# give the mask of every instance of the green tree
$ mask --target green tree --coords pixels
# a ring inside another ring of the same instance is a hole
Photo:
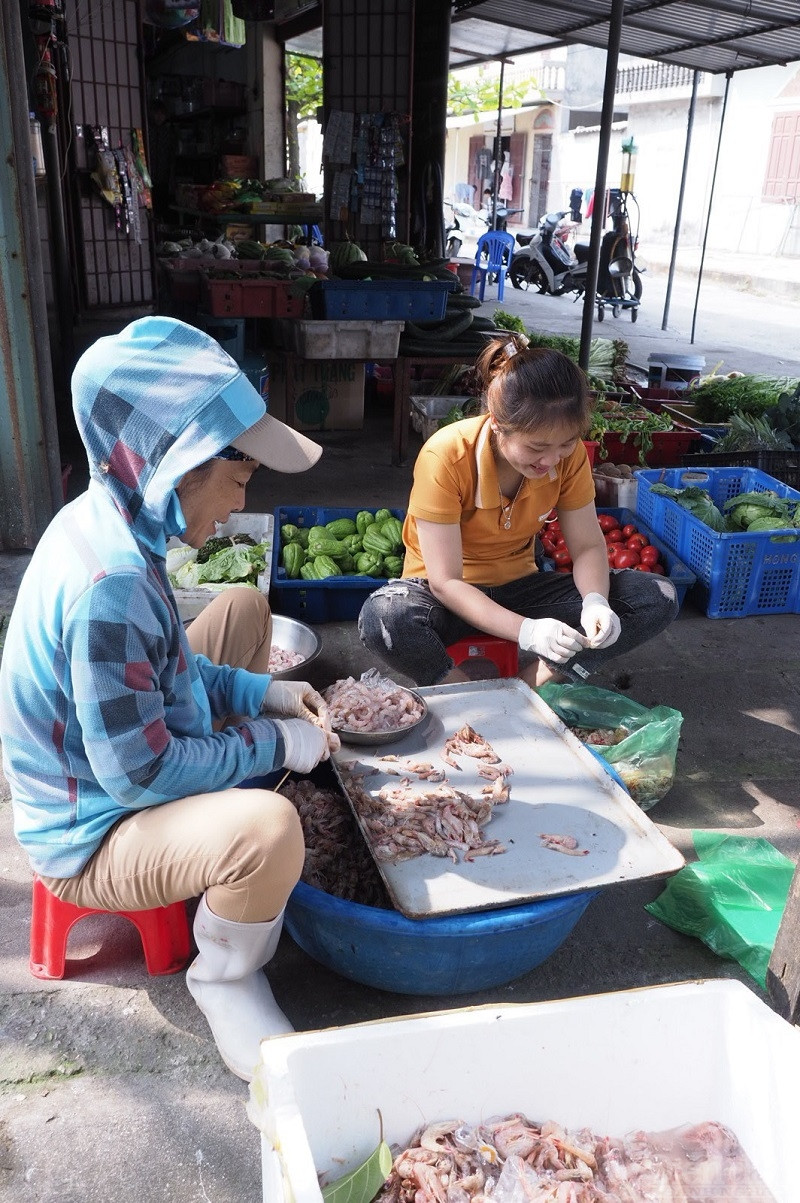
[[[448,116],[460,116],[473,113],[477,122],[480,113],[496,112],[499,104],[499,75],[495,73],[488,73],[485,67],[479,67],[476,73],[470,74],[451,72],[448,79]],[[532,75],[527,81],[504,84],[503,93],[503,108],[518,108],[530,91],[541,92]]]
[[[300,176],[298,124],[307,118],[315,115],[317,110],[322,104],[322,65],[320,60],[310,56],[288,53],[285,56],[285,92],[287,115],[287,169],[289,179],[297,180]]]

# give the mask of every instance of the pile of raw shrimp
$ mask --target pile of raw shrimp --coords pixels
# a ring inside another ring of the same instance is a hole
[[[420,1127],[404,1150],[395,1157],[389,1177],[373,1203],[657,1203],[775,1203],[772,1197],[732,1131],[714,1120],[658,1132],[635,1131],[622,1138],[598,1135],[589,1129],[569,1130],[555,1122],[534,1123],[519,1113],[470,1126],[457,1119]]]
[[[301,653],[289,651],[280,647],[273,645],[270,649],[268,664],[268,672],[275,673],[295,667],[304,662],[305,658]]]
[[[279,791],[292,802],[298,812],[303,830],[306,849],[301,881],[329,894],[364,905],[392,909],[392,905],[374,861],[367,848],[348,802],[338,790],[318,786],[312,779],[304,778],[296,781],[289,779]]]
[[[392,732],[409,726],[419,720],[423,712],[423,706],[413,693],[386,678],[382,678],[371,670],[358,680],[351,676],[336,681],[323,692],[323,696],[328,705],[330,720],[334,730],[368,733]]]

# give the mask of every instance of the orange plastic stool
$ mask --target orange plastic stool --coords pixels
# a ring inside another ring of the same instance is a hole
[[[178,972],[186,965],[190,954],[190,936],[185,903],[181,901],[167,906],[138,911],[111,911],[80,907],[59,899],[49,891],[38,877],[34,877],[30,945],[30,971],[34,976],[44,979],[60,979],[64,977],[68,934],[74,924],[85,916],[95,914],[115,914],[130,920],[136,927],[140,935],[147,969],[150,975],[162,975]]]
[[[449,646],[447,650],[456,667],[471,659],[484,659],[494,663],[502,677],[512,677],[518,674],[518,646],[516,642],[497,637],[487,636],[478,632]]]

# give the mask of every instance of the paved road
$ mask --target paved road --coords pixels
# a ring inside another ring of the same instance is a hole
[[[642,303],[635,325],[627,312],[615,320],[607,309],[604,322],[594,324],[595,336],[624,338],[630,347],[630,362],[646,369],[649,354],[660,351],[705,356],[707,370],[757,372],[800,376],[800,299],[753,290],[750,276],[732,274],[725,282],[705,276],[701,284],[693,344],[691,334],[697,279],[692,272],[676,272],[673,282],[667,331],[662,328],[668,276],[665,267],[656,262],[644,273]],[[581,337],[582,301],[575,302],[571,296],[555,297],[516,290],[507,284],[501,308],[522,317],[526,324],[539,331]],[[497,308],[496,290],[487,287],[484,305],[489,314]]]

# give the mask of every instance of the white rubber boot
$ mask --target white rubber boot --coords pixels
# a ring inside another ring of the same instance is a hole
[[[262,969],[275,953],[282,928],[283,912],[268,923],[237,923],[217,916],[209,908],[204,894],[197,911],[193,927],[198,954],[187,972],[187,985],[196,1003],[207,1019],[222,1059],[234,1074],[249,1083],[259,1060],[259,1046],[262,1039],[294,1030],[277,1004]]]

